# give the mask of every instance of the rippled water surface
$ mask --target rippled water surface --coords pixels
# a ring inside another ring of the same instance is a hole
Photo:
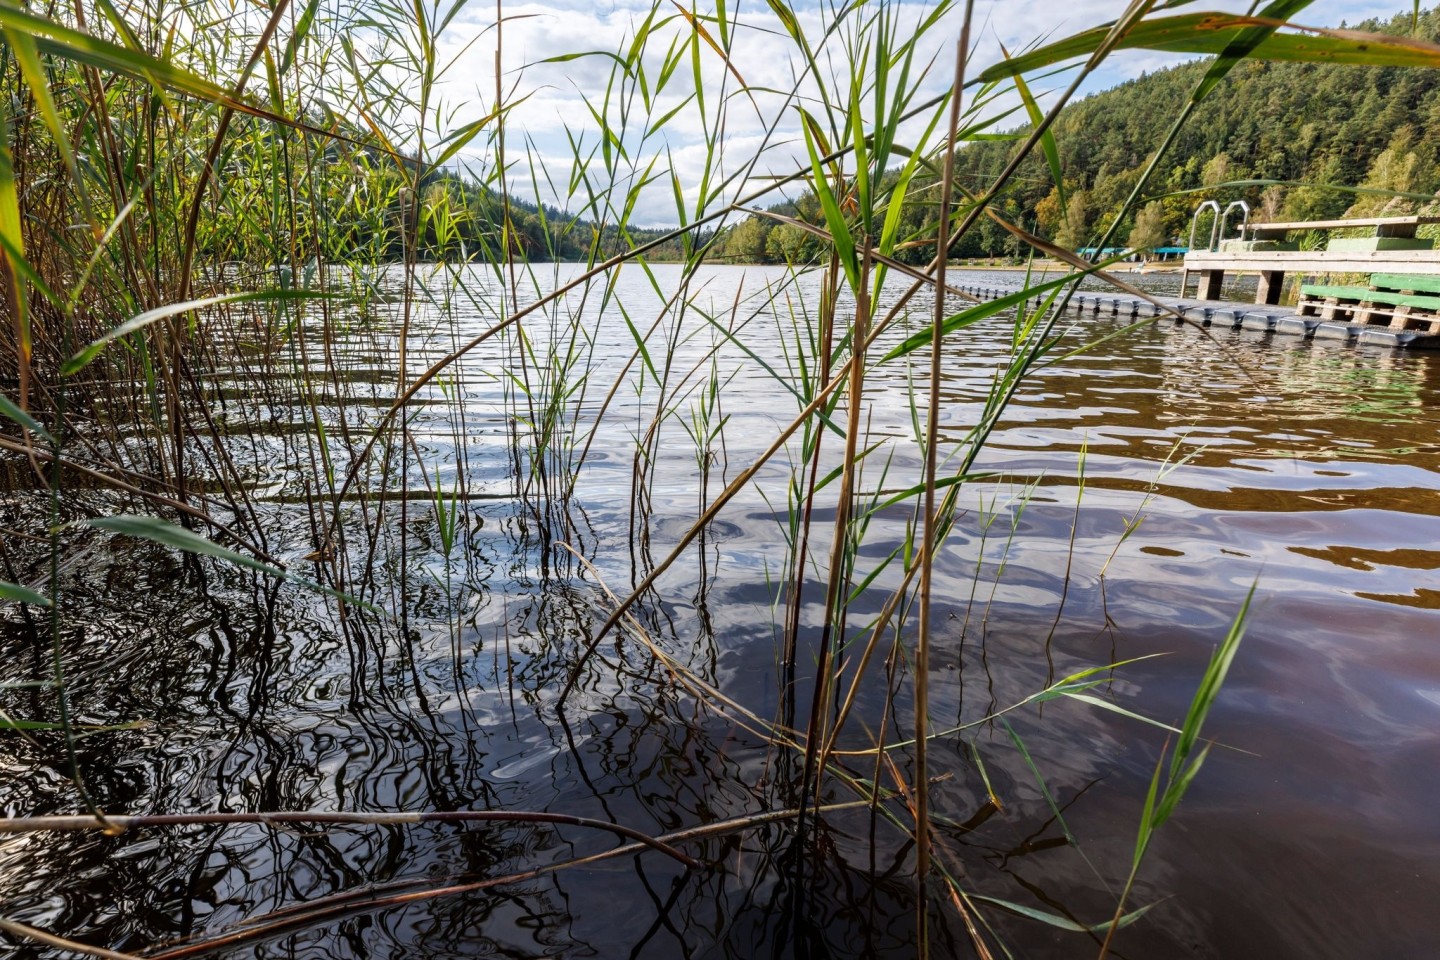
[[[945,733],[931,750],[939,850],[966,890],[1092,925],[1108,919],[1127,871],[1146,784],[1166,739],[1164,730],[1085,703],[1058,699],[979,722],[1071,672],[1126,660],[1093,695],[1165,724],[1180,722],[1206,660],[1255,586],[1249,632],[1206,730],[1219,744],[1146,860],[1131,903],[1154,908],[1116,938],[1118,957],[1431,957],[1440,938],[1440,576],[1440,357],[1276,336],[1156,323],[1069,357],[1069,349],[1119,330],[1122,320],[1084,319],[1022,386],[980,455],[955,529],[938,558],[931,720]],[[681,327],[662,321],[648,355],[628,365],[635,342],[674,291],[679,271],[659,266],[654,283],[628,266],[612,301],[567,299],[584,332],[561,405],[588,457],[559,516],[516,496],[514,429],[555,395],[505,372],[516,341],[491,338],[421,396],[395,497],[369,532],[352,512],[353,538],[377,537],[374,601],[396,617],[341,623],[332,606],[301,590],[145,545],[81,544],[62,581],[74,613],[64,640],[75,708],[85,723],[147,722],[139,729],[88,735],[78,746],[87,786],[108,812],[531,810],[586,816],[660,834],[791,806],[798,765],[745,718],[785,720],[780,661],[788,481],[801,451],[783,449],[638,604],[631,628],[603,640],[560,720],[556,698],[592,631],[691,525],[700,507],[750,464],[797,412],[792,318],[814,307],[814,277],[786,286],[778,269],[718,267],[701,272]],[[684,845],[708,866],[695,871],[652,851],[534,874],[621,843],[607,833],[547,822],[315,828],[239,826],[14,837],[0,841],[0,915],[132,953],[233,931],[243,921],[377,884],[413,899],[349,905],[219,947],[233,957],[907,957],[915,954],[911,841],[884,817],[839,810],[801,847],[789,820]],[[305,497],[325,468],[305,422],[308,409],[361,428],[394,397],[396,306],[329,345],[279,348],[282,363],[330,372],[301,400],[222,374],[215,409],[253,480],[269,543],[300,570],[316,541]],[[910,382],[921,383],[925,357],[871,374],[862,493],[905,489],[919,477]],[[961,452],[1011,342],[1012,318],[999,317],[956,335],[944,359],[942,437]],[[59,740],[0,739],[0,806],[12,816],[81,809]],[[912,722],[903,654],[895,706],[885,698],[888,635],[867,674],[839,750],[902,739]],[[422,310],[411,342],[410,375],[490,325],[486,280],[475,274],[446,311]],[[858,552],[857,580],[883,566],[845,625],[853,639],[896,585],[909,508],[877,510]],[[1093,956],[1098,941],[978,901],[981,917],[1016,956]],[[11,605],[0,616],[1,680],[40,676],[49,647]],[[808,705],[824,578],[813,574],[800,615],[799,702]],[[448,557],[427,489],[433,482],[469,497]],[[737,705],[700,703],[643,644],[642,636]],[[635,443],[653,427],[657,381],[674,388],[637,499]],[[941,895],[936,955],[969,955],[964,923]],[[814,565],[823,569],[835,502],[823,492],[815,511]],[[6,712],[45,717],[48,699],[9,691]],[[527,329],[538,354],[562,341],[539,315]],[[696,459],[707,408],[718,439]],[[858,778],[875,775],[872,758],[846,758]],[[856,794],[834,784],[824,800],[844,803]],[[7,528],[28,501],[6,502]],[[970,277],[1003,286],[1018,274]],[[74,509],[105,509],[97,493]],[[824,466],[841,454],[831,434]]]

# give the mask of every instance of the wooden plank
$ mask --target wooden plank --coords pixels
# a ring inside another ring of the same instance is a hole
[[[1317,221],[1250,223],[1244,225],[1245,230],[1259,232],[1322,229],[1338,229],[1355,227],[1412,226],[1433,223],[1440,223],[1440,216],[1415,216],[1341,219]]]
[[[1394,274],[1379,273],[1371,277],[1372,286],[1384,290],[1440,293],[1440,277],[1413,276]]]
[[[1235,253],[1199,251],[1185,255],[1184,267],[1190,273],[1215,269],[1227,272],[1256,273],[1264,271],[1311,274],[1342,273],[1372,274],[1383,273],[1440,276],[1440,250],[1409,250],[1362,252],[1328,253],[1321,251],[1286,251]]]
[[[1409,250],[1433,250],[1434,242],[1430,239],[1422,239],[1411,236],[1379,235],[1358,237],[1336,237],[1329,240],[1325,247],[1326,253],[1358,253],[1380,251]]]
[[[1440,311],[1440,297],[1409,294],[1398,294],[1385,291],[1375,291],[1369,294],[1369,298],[1376,301],[1401,306],[1406,306],[1421,310]]]
[[[1375,324],[1388,325],[1391,321],[1391,315],[1388,307],[1365,301],[1354,308],[1353,315],[1355,322],[1364,325],[1371,325]]]
[[[1367,308],[1377,304],[1386,307],[1404,307],[1421,311],[1440,313],[1440,297],[1402,294],[1357,287],[1312,285],[1302,285],[1301,295],[1309,300],[1335,301],[1341,304],[1358,304]]]
[[[1342,299],[1360,300],[1365,298],[1373,292],[1369,287],[1332,285],[1322,285],[1302,284],[1301,289],[1301,295],[1322,299],[1328,297],[1336,297]]]
[[[1296,314],[1300,317],[1318,316],[1322,321],[1348,323],[1358,326],[1380,327],[1399,332],[1417,332],[1425,334],[1440,334],[1440,314],[1432,309],[1421,309],[1406,305],[1394,305],[1371,302],[1348,303],[1334,297],[1301,301]]]

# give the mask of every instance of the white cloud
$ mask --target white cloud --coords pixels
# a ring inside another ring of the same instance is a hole
[[[762,153],[753,177],[736,181],[716,199],[724,203],[805,162],[805,153],[790,91],[815,111],[820,90],[783,25],[763,0],[729,0],[731,66],[750,87],[777,91],[744,96],[721,58],[702,41],[699,45],[700,85],[707,109],[702,115],[694,98],[660,130],[641,142],[647,116],[652,123],[696,93],[690,53],[691,27],[672,3],[651,4],[650,0],[605,0],[595,4],[566,0],[504,4],[502,68],[507,101],[528,98],[506,117],[507,157],[523,160],[526,149],[548,167],[561,195],[539,198],[563,207],[578,205],[566,195],[575,165],[568,136],[595,150],[590,166],[592,181],[603,186],[601,132],[591,110],[608,115],[613,130],[623,129],[624,160],[615,153],[615,180],[622,190],[667,153],[693,211],[708,158],[712,161],[711,187]],[[1114,18],[1124,5],[1113,0],[983,0],[976,4],[975,70],[1002,58],[1002,45],[1013,52],[1042,39],[1061,37]],[[441,39],[442,60],[455,60],[439,89],[449,105],[444,116],[451,129],[489,113],[495,98],[494,56],[496,36],[494,7],[468,6],[448,27]],[[831,4],[796,4],[796,19],[816,49],[820,79],[832,99],[847,97],[854,38],[861,20],[888,10],[907,39],[934,6],[917,3],[868,4],[827,37]],[[961,15],[959,5],[917,41],[912,79],[918,102],[947,88]],[[1082,92],[1092,92],[1185,58],[1130,50],[1116,56],[1091,78]],[[1392,14],[1397,0],[1320,0],[1306,11],[1303,23],[1330,24]],[[669,177],[643,192],[633,218],[636,223],[674,223],[675,205]],[[609,53],[625,52],[647,21],[651,31],[638,62],[651,102],[646,106],[637,71],[627,79]],[[465,156],[473,169],[494,164],[493,144],[476,139]],[[516,194],[533,195],[528,165],[513,166],[510,179]],[[1246,11],[1245,0],[1218,0],[1204,8]],[[766,139],[766,125],[781,116],[780,131]],[[1000,97],[989,110],[1009,109],[1015,100]],[[705,28],[719,41],[719,27],[711,20]],[[594,53],[556,63],[552,57]],[[1068,85],[1068,74],[1044,86]],[[904,136],[920,135],[913,123]],[[928,75],[916,77],[933,60]]]

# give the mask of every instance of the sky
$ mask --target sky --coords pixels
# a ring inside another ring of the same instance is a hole
[[[697,210],[708,155],[722,175],[735,174],[758,152],[762,160],[711,203],[727,202],[803,165],[806,155],[794,102],[778,94],[737,95],[736,73],[751,87],[815,94],[815,80],[806,78],[795,47],[765,0],[724,0],[732,27],[730,72],[715,51],[702,46],[701,73],[706,115],[698,109],[689,55],[683,57],[663,90],[655,91],[670,43],[690,39],[691,29],[671,0],[661,0],[660,16],[669,22],[649,37],[644,60],[653,99],[649,112],[652,122],[679,106],[679,113],[641,143],[646,109],[635,96],[625,127],[629,163],[619,164],[617,198],[648,169],[674,169],[689,217]],[[501,0],[504,17],[502,61],[507,102],[525,101],[507,115],[505,130],[512,193],[573,211],[585,203],[585,191],[571,192],[575,171],[573,140],[588,153],[600,143],[600,127],[590,112],[600,108],[615,62],[600,54],[550,63],[553,58],[590,51],[626,50],[652,8],[651,0]],[[1113,19],[1124,7],[1122,0],[976,0],[973,62],[978,69],[1039,40],[1060,38]],[[484,0],[464,6],[439,37],[442,59],[450,64],[440,88],[450,129],[489,113],[495,98],[496,6]],[[962,3],[919,38],[916,51],[917,103],[949,86]],[[1295,20],[1304,25],[1331,26],[1395,14],[1408,5],[1402,0],[1317,0]],[[1095,92],[1185,58],[1143,51],[1121,51],[1090,78],[1081,93]],[[637,194],[631,222],[640,225],[673,225],[678,219],[674,187],[668,174]],[[829,22],[829,3],[791,2],[797,20],[808,38],[820,38]],[[842,42],[826,44],[822,80],[833,89],[849,73]],[[898,0],[888,4],[907,38],[933,5]],[[456,160],[478,174],[495,169],[490,147],[477,138]],[[1247,0],[1201,0],[1181,12],[1212,10],[1246,12]],[[1071,81],[1067,74],[1032,81],[1042,104]],[[598,188],[610,182],[597,151],[589,175]],[[985,107],[991,114],[1014,108],[1019,102],[1011,93]],[[919,142],[924,130],[912,123],[900,139]],[[700,0],[700,12],[713,11],[716,0]],[[1011,115],[1000,128],[1017,125],[1024,116]],[[934,67],[921,76],[920,65],[934,57]],[[779,116],[776,132],[767,138],[765,128]],[[611,104],[612,124],[618,125],[619,105]],[[764,206],[781,198],[776,193],[757,202]],[[706,146],[707,136],[721,146],[713,152]],[[724,127],[717,126],[724,103]]]

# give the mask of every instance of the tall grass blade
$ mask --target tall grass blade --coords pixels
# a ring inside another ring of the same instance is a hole
[[[129,537],[146,540],[187,552],[211,557],[228,563],[257,571],[271,577],[288,581],[310,590],[376,613],[385,613],[374,605],[342,592],[312,581],[219,545],[191,531],[157,518],[134,515],[119,515],[92,519],[87,522],[88,526]]]
[[[41,423],[18,406],[7,397],[0,395],[0,415],[13,421],[25,429],[52,443],[54,439]]]
[[[51,599],[39,592],[23,586],[5,581],[0,581],[0,599],[33,605],[45,608],[52,606]]]
[[[1142,917],[1157,904],[1149,904],[1124,915],[1118,921],[1114,919],[1093,925],[1085,925],[1060,915],[992,896],[970,893],[971,899],[993,904],[1013,913],[1060,929],[1078,933],[1103,934],[1114,928],[1124,928]]]
[[[18,264],[24,260],[24,247],[17,187],[11,143],[12,127],[9,104],[0,101],[0,236],[4,241],[4,249],[0,249],[0,283],[4,284],[5,299],[15,332],[16,343],[19,408],[23,410],[28,404],[33,347],[25,286]]]
[[[1269,33],[1250,47],[1248,56],[1256,59],[1346,65],[1404,67],[1432,67],[1440,65],[1440,46],[1421,40],[1390,35],[1306,27],[1306,33]],[[1231,48],[1237,31],[1273,31],[1288,24],[1280,19],[1212,13],[1197,13],[1158,18],[1137,24],[1115,45],[1115,49],[1148,49],[1178,53],[1225,55]],[[984,71],[975,82],[994,82],[1096,52],[1110,35],[1109,27],[1099,27],[1000,62]]]
[[[225,304],[248,302],[276,302],[317,299],[340,300],[344,295],[301,290],[281,290],[226,294],[167,305],[143,312],[111,329],[79,351],[61,365],[60,371],[63,376],[71,376],[83,369],[96,359],[108,344],[120,338],[144,329],[157,321]]]

